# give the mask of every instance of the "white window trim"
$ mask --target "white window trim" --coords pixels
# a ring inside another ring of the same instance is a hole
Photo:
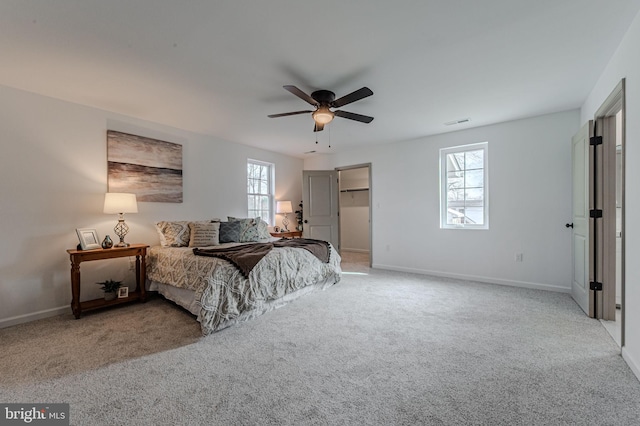
[[[269,225],[274,227],[276,218],[275,217],[275,164],[273,163],[248,158],[246,164],[252,163],[255,164],[269,167],[270,172],[269,181],[270,179],[269,187],[269,199],[270,221]],[[248,195],[265,195],[263,194],[251,194],[247,192],[247,214],[249,215],[249,206]],[[247,173],[245,181],[246,183],[249,179],[248,172]]]
[[[489,178],[488,161],[489,153],[488,142],[477,143],[440,149],[440,229],[464,229],[489,230]],[[447,207],[446,168],[446,159],[448,154],[478,150],[480,149],[484,150],[483,161],[484,180],[483,187],[483,206],[484,222],[482,225],[468,224],[447,224]]]

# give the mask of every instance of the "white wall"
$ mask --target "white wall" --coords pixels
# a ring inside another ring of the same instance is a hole
[[[276,163],[276,198],[301,200],[301,180],[302,160],[266,151],[33,94],[0,86],[0,122],[2,150],[0,158],[0,327],[60,313],[71,315],[70,264],[66,249],[75,247],[78,242],[75,229],[81,227],[96,228],[101,239],[106,234],[112,235],[117,216],[102,214],[104,194],[107,190],[106,129],[113,129],[183,144],[183,203],[139,203],[139,213],[125,216],[131,231],[125,240],[153,245],[159,242],[153,223],[159,220],[224,218],[228,215],[247,216],[246,181],[246,162],[248,158]],[[124,279],[129,286],[135,283],[127,259],[111,261],[90,262],[81,264],[82,280],[82,300],[99,297],[101,292],[95,282],[107,278]]]
[[[326,156],[317,156],[305,160],[305,169],[329,169],[364,163],[372,163],[372,215],[373,267],[407,271],[569,292],[571,280],[571,233],[563,226],[571,220],[571,160],[570,139],[579,127],[579,112],[575,110],[472,129]],[[490,230],[445,230],[439,228],[439,148],[489,141]],[[515,253],[523,253],[524,262],[515,262]]]
[[[640,168],[636,166],[640,160],[640,54],[640,13],[633,22],[624,38],[582,107],[581,112],[581,123],[593,118],[595,113],[622,78],[626,78],[626,145],[625,160],[626,164],[625,189],[625,264],[626,271],[625,282],[626,286],[625,301],[625,345],[622,350],[623,357],[640,379],[640,310],[636,307],[640,306],[640,270],[637,265],[640,257],[640,225],[636,219],[640,214]]]

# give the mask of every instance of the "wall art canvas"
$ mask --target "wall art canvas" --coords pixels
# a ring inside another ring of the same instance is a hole
[[[182,164],[182,145],[165,141],[108,130],[107,135],[108,187],[108,192],[116,192],[135,193],[138,201],[149,202],[164,202],[181,203],[183,199]]]

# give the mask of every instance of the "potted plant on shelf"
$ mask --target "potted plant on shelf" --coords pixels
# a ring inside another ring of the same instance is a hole
[[[297,223],[296,229],[299,231],[303,231],[303,202],[301,201],[299,205],[300,209],[295,211]]]
[[[122,281],[117,281],[110,279],[105,281],[96,283],[102,286],[101,288],[103,291],[105,300],[113,300],[116,298],[118,290],[122,285]]]

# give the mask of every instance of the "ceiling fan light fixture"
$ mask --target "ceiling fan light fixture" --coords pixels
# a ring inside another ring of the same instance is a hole
[[[313,118],[317,124],[326,124],[332,121],[334,117],[334,113],[327,108],[329,107],[321,106],[312,114]]]

